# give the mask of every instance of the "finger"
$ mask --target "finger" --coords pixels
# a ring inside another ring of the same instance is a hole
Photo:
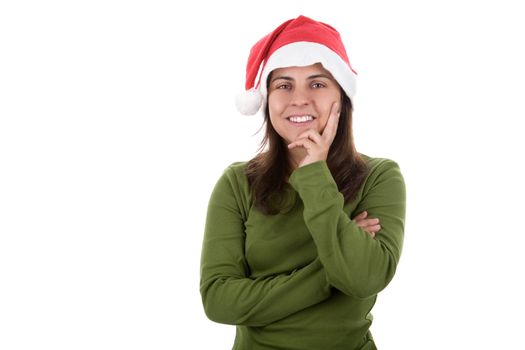
[[[365,211],[362,212],[354,217],[353,219],[355,220],[357,219],[361,219],[366,218],[366,217],[368,213]]]
[[[330,113],[330,115],[326,125],[323,131],[322,137],[328,142],[331,144],[331,143],[335,137],[337,130],[339,119],[339,102],[335,102],[332,106]]]
[[[370,219],[359,218],[357,223],[358,223],[359,226],[364,227],[368,227],[372,226],[380,224],[379,223],[379,219],[376,218]]]
[[[316,131],[312,129],[309,129],[305,131],[298,136],[298,139],[306,138],[311,140],[318,144],[320,144],[322,140],[322,138],[320,134]]]
[[[364,231],[371,232],[376,232],[380,231],[381,228],[380,225],[376,225],[368,226],[364,225],[359,225]]]
[[[305,139],[300,139],[296,140],[289,144],[288,145],[287,147],[290,149],[300,146],[301,146],[301,142]]]
[[[314,147],[314,142],[308,139],[299,139],[301,140],[297,140],[288,145],[288,149],[292,149],[298,147],[303,147],[307,150],[313,149],[311,148]]]
[[[364,220],[367,224],[369,226],[377,224],[379,224],[379,221],[381,221],[377,218],[369,218]]]
[[[359,224],[357,225],[359,226],[366,230],[371,230],[375,229],[376,230],[380,228],[379,219],[361,219],[355,223]]]
[[[370,226],[366,229],[373,232],[377,232],[380,231],[381,227],[380,225],[372,225],[374,226]]]

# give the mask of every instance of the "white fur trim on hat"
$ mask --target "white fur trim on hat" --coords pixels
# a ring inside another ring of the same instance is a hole
[[[324,45],[313,42],[306,42],[302,41],[285,45],[276,50],[268,59],[261,75],[259,87],[263,99],[267,99],[266,82],[269,74],[274,70],[278,68],[297,66],[307,66],[317,63],[321,63],[325,69],[329,71],[351,100],[356,91],[356,76],[347,63],[336,53]]]

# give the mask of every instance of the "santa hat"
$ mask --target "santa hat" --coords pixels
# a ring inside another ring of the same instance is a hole
[[[255,115],[267,98],[266,83],[269,73],[278,68],[296,66],[307,66],[320,62],[324,68],[329,71],[350,99],[355,95],[356,76],[357,74],[351,66],[339,33],[336,29],[327,24],[313,20],[304,16],[299,16],[298,18],[289,20],[283,23],[272,32],[265,36],[252,47],[247,63],[246,74],[245,92],[237,96],[236,101],[237,109],[244,115]]]

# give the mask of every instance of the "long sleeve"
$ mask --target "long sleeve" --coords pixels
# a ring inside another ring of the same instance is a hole
[[[385,288],[394,275],[401,253],[404,234],[405,208],[406,195],[404,180],[397,164],[391,160],[385,159],[371,170],[363,189],[360,199],[355,207],[354,213],[359,213],[365,210],[369,213],[368,217],[380,219],[381,229],[374,238],[357,225],[344,210],[344,199],[335,182],[325,161],[319,161],[297,169],[291,175],[290,182],[302,199],[304,207],[304,219],[316,245],[319,257],[325,269],[329,283],[344,293],[362,299],[373,296]]]
[[[247,185],[239,183],[238,177],[229,167],[218,181],[212,193],[209,203],[206,221],[201,260],[201,278],[200,289],[203,303],[206,314],[211,320],[222,323],[251,326],[264,326],[327,299],[330,295],[330,288],[322,265],[318,258],[305,266],[286,273],[250,279],[250,270],[245,255],[245,233],[244,224],[248,210],[247,197]]]

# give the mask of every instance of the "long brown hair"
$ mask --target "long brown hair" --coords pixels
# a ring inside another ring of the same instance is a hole
[[[265,132],[257,155],[247,163],[246,172],[256,207],[265,214],[270,215],[276,214],[280,211],[271,200],[272,195],[279,193],[287,186],[287,179],[293,170],[290,165],[287,154],[287,147],[280,136],[273,127],[269,118],[268,104],[266,104],[264,116]],[[328,153],[327,164],[338,187],[339,191],[343,194],[345,202],[353,200],[368,172],[367,164],[360,156],[355,147],[353,138],[352,125],[352,113],[353,107],[351,101],[343,90],[341,90],[341,112],[336,135]]]

